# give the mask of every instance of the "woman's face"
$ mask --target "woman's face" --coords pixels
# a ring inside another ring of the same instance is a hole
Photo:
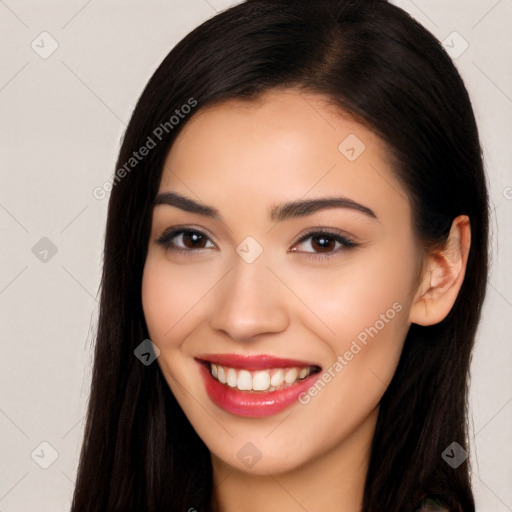
[[[182,130],[167,158],[153,215],[151,236],[142,285],[143,308],[151,339],[161,352],[157,360],[171,390],[196,431],[210,449],[214,462],[257,474],[276,473],[295,469],[324,455],[341,454],[354,447],[364,454],[368,451],[381,398],[394,374],[410,322],[409,314],[420,276],[422,254],[412,232],[411,212],[406,193],[396,179],[382,142],[364,126],[334,111],[321,96],[288,90],[268,92],[256,102],[230,101],[198,112]]]

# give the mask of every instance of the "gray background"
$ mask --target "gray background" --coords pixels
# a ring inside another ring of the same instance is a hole
[[[233,3],[228,0],[118,1],[78,0],[44,1],[0,0],[1,67],[0,74],[0,123],[1,164],[0,223],[2,231],[2,249],[0,267],[1,346],[0,443],[1,457],[0,512],[68,510],[74,484],[90,378],[91,346],[96,325],[98,287],[107,199],[95,200],[92,189],[103,184],[113,172],[120,139],[136,100],[150,76],[167,52],[193,27]],[[511,46],[512,0],[449,1],[403,0],[397,2],[448,46],[472,96],[484,146],[491,195],[493,264],[485,309],[472,366],[471,400],[474,483],[478,511],[512,512],[512,457],[510,433],[512,429],[512,348],[512,281],[511,277],[512,159],[512,50]]]

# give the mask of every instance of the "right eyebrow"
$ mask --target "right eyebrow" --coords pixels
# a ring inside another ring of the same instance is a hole
[[[204,205],[189,198],[173,192],[166,192],[164,193],[158,194],[153,203],[153,206],[162,205],[167,205],[174,206],[183,210],[193,213],[201,214],[207,216],[218,219],[222,218],[221,217],[217,209],[211,206]]]

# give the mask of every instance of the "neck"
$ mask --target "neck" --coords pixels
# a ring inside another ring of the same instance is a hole
[[[300,512],[318,510],[326,510],[340,512],[360,512],[362,505],[364,488],[368,467],[371,443],[375,429],[378,411],[374,410],[354,433],[330,450],[303,464],[284,473],[257,475],[241,471],[228,465],[212,453],[213,479],[214,492],[212,504],[214,512],[233,512],[241,510],[245,512]]]

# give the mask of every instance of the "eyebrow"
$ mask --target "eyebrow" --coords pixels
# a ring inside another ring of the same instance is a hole
[[[215,218],[220,219],[220,214],[216,208],[202,204],[179,194],[172,192],[166,192],[158,195],[157,196],[154,201],[153,206],[161,205],[164,204],[176,207],[188,212],[195,213]]]
[[[370,208],[345,197],[329,197],[325,198],[292,201],[273,206],[270,212],[270,220],[277,222],[282,222],[288,219],[307,216],[324,209],[339,208],[351,209],[364,214],[370,218],[378,220],[377,215]],[[203,204],[174,192],[166,192],[158,195],[155,199],[153,205],[167,205],[174,206],[188,212],[200,214],[217,219],[221,219],[219,212],[216,208]]]
[[[343,208],[355,210],[364,214],[374,219],[377,219],[376,214],[369,208],[348,198],[342,197],[329,197],[327,198],[322,198],[305,200],[301,200],[284,203],[276,206],[272,208],[270,216],[273,221],[280,222],[292,218],[307,216],[321,210],[333,208]]]

